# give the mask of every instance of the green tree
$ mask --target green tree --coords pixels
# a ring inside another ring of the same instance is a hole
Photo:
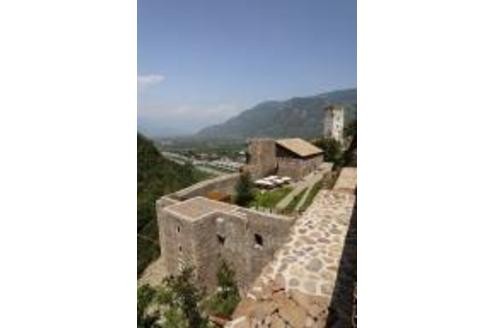
[[[230,268],[226,262],[222,260],[220,266],[218,270],[217,275],[218,286],[220,287],[221,291],[227,291],[225,292],[234,291],[238,294],[237,286],[235,280],[235,272]]]
[[[222,261],[217,272],[218,289],[208,302],[209,311],[214,315],[225,317],[230,317],[234,311],[241,299],[235,280],[235,273],[228,265],[225,261]]]
[[[153,328],[158,318],[158,315],[146,313],[146,311],[153,302],[156,294],[156,292],[153,288],[148,285],[144,285],[138,289],[137,296],[137,328]]]
[[[241,174],[239,181],[235,188],[236,194],[235,198],[235,202],[237,205],[244,206],[248,205],[254,198],[255,196],[254,190],[254,186],[250,174],[247,172]]]
[[[205,294],[194,285],[192,268],[185,268],[179,276],[173,277],[169,277],[164,281],[164,285],[157,288],[153,288],[148,285],[143,286],[138,289],[138,328],[156,328],[160,327],[175,328],[204,328],[208,327],[208,320],[202,314],[198,306]]]
[[[152,141],[137,133],[137,240],[138,250],[137,267],[138,275],[142,273],[149,263],[150,263],[160,255],[160,250],[158,240],[158,232],[155,203],[157,199],[165,195],[186,187],[207,178],[206,174],[194,168],[191,163],[181,165],[163,157]]]
[[[344,166],[349,166],[356,167],[357,165],[357,122],[355,119],[354,121],[350,123],[347,127],[346,133],[351,139],[348,149],[345,150],[342,156],[343,167]]]
[[[196,327],[198,328],[207,327],[208,323],[207,319],[203,317],[198,306],[199,303],[205,294],[195,286],[193,282],[193,268],[185,268],[179,276],[175,277],[170,277],[166,279],[166,283],[174,293],[174,300],[176,300],[182,312],[185,316],[188,323],[189,327]]]
[[[192,177],[194,176],[194,172],[195,170],[194,166],[191,161],[189,161],[189,160],[185,162],[182,167],[182,173],[184,176],[188,176]]]
[[[355,137],[353,136],[357,135],[357,120],[354,120],[349,123],[349,124],[345,126],[344,131],[344,135],[347,137]]]
[[[175,307],[171,307],[165,311],[164,316],[166,324],[165,323],[164,327],[169,328],[188,328],[190,327],[187,320],[184,316],[185,315],[181,312],[180,308]]]
[[[324,160],[327,162],[331,162],[336,165],[340,165],[342,157],[342,148],[341,144],[337,141],[333,139],[329,138],[319,139],[313,142],[314,145],[322,149],[324,153]]]

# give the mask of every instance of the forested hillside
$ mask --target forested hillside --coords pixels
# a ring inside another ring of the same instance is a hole
[[[237,116],[221,124],[208,127],[199,132],[195,137],[206,139],[224,139],[243,140],[250,137],[292,137],[313,138],[321,135],[323,130],[323,121],[324,113],[323,109],[330,104],[342,104],[345,108],[345,121],[349,123],[353,122],[356,118],[357,89],[347,89],[306,97],[298,97],[290,99],[286,101],[274,101],[264,102],[254,107],[243,112]]]
[[[188,186],[205,178],[205,174],[194,169],[192,165],[180,165],[164,158],[154,146],[152,142],[139,134],[137,136],[137,232],[138,254],[137,263],[138,275],[142,272],[151,261],[158,257],[160,253],[158,241],[158,237],[155,208],[155,201],[162,196]]]

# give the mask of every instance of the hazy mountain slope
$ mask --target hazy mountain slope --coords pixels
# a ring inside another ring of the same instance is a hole
[[[355,119],[356,115],[357,89],[349,89],[336,91],[308,97],[299,97],[290,99],[286,101],[272,101],[261,103],[250,109],[245,111],[222,124],[211,126],[204,129],[197,133],[196,137],[206,138],[235,139],[244,139],[248,137],[259,137],[263,136],[272,137],[289,137],[294,136],[309,137],[313,137],[321,135],[323,128],[323,108],[332,103],[342,103],[346,108],[346,121],[350,122]]]
[[[186,187],[204,178],[204,174],[187,165],[180,165],[163,157],[150,141],[139,134],[137,136],[137,221],[138,243],[138,273],[140,273],[151,261],[159,256],[158,235],[157,230],[155,206],[155,201],[160,197],[164,195]]]
[[[138,132],[145,136],[149,138],[159,138],[186,135],[191,132],[186,129],[176,126],[164,125],[161,121],[157,119],[140,117],[138,115],[137,122],[137,126]]]

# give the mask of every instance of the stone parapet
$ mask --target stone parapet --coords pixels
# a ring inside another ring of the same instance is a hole
[[[199,182],[187,188],[181,190],[167,196],[179,200],[184,200],[195,197],[200,196],[206,197],[210,192],[217,192],[230,195],[234,193],[235,187],[239,179],[240,175],[239,173],[234,173],[230,174],[227,174],[217,177]]]
[[[168,274],[177,274],[186,266],[194,267],[200,285],[210,291],[217,286],[216,274],[222,259],[235,269],[238,286],[242,292],[248,289],[265,265],[272,259],[274,254],[287,240],[294,218],[268,213],[264,213],[200,197],[195,197],[188,200],[172,204],[167,207],[157,207],[158,221],[161,251]]]
[[[334,191],[347,192],[354,193],[356,189],[357,185],[357,169],[353,167],[346,167],[341,169],[339,176],[333,188]]]
[[[333,294],[335,288],[346,238],[350,223],[355,214],[356,199],[352,185],[351,171],[346,170],[342,177],[348,182],[340,181],[338,185],[346,187],[334,191],[321,190],[315,198],[313,203],[295,223],[291,229],[290,236],[287,242],[276,252],[274,258],[263,270],[237,308],[234,314],[234,320],[225,326],[229,328],[252,327],[325,327]]]

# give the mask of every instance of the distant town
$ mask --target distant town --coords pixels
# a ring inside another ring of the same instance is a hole
[[[177,163],[182,164],[190,163],[198,169],[214,175],[219,175],[228,172],[236,172],[246,163],[246,155],[245,151],[234,152],[230,155],[221,155],[215,152],[198,152],[190,150],[186,151],[178,152],[166,151],[161,151],[161,154],[165,157]]]

